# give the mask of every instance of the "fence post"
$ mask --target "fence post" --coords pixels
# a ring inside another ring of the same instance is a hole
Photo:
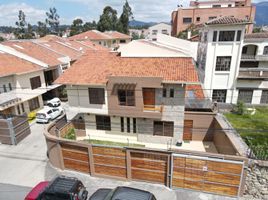
[[[16,145],[17,144],[15,134],[13,125],[12,120],[12,118],[8,118],[7,121],[8,123],[8,127],[10,135],[12,145]]]
[[[127,180],[131,180],[132,179],[131,168],[131,157],[130,150],[126,148],[126,166],[127,176]]]
[[[91,175],[95,175],[94,159],[93,155],[93,151],[92,144],[89,144],[88,149],[89,160],[90,172]]]

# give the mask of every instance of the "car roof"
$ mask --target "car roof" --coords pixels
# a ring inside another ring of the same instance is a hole
[[[116,200],[120,199],[129,200],[149,200],[152,195],[150,192],[134,188],[126,187],[117,187],[113,195],[111,200]]]
[[[46,112],[50,110],[52,110],[52,108],[50,107],[44,106],[44,108],[43,109],[38,111],[37,113],[41,113]]]
[[[27,195],[25,198],[27,200],[33,200],[37,199],[37,198],[42,191],[48,186],[49,182],[48,181],[44,181],[42,182],[41,182],[34,187]]]

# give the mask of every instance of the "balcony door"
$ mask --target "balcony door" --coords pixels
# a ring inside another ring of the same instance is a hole
[[[155,107],[155,89],[153,88],[143,88],[143,95],[144,109],[148,109],[148,110],[156,108]]]

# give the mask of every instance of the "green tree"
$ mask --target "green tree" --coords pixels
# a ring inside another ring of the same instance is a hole
[[[25,39],[31,39],[35,37],[35,34],[33,33],[33,29],[32,25],[28,23],[27,26],[26,32],[24,38]]]
[[[4,41],[4,38],[0,36],[0,42]]]
[[[99,21],[97,25],[97,29],[100,31],[104,32],[105,31],[116,30],[117,26],[118,19],[117,16],[117,11],[112,8],[113,7],[107,6],[106,6],[103,11],[102,15],[100,17]]]
[[[140,39],[139,35],[137,34],[139,33],[133,32],[131,36],[132,36],[132,40],[136,40]]]
[[[123,7],[123,11],[119,19],[118,27],[118,31],[122,32],[126,34],[130,33],[129,32],[129,21],[132,20],[133,20],[133,15],[132,10],[127,0],[126,1]]]
[[[73,22],[70,28],[70,36],[72,36],[80,33],[83,32],[83,23],[82,19],[78,19],[80,18],[73,20]]]
[[[57,9],[54,7],[49,9],[49,12],[46,12],[47,17],[46,22],[50,27],[50,33],[58,35],[59,33],[59,20],[60,16],[57,13]]]
[[[142,33],[141,32],[140,39],[145,39],[145,35]]]
[[[28,24],[26,20],[26,16],[24,12],[21,10],[19,10],[18,21],[15,23],[17,27],[16,28],[14,33],[15,35],[18,39],[32,39],[34,36],[33,30],[31,24]]]
[[[97,24],[94,20],[91,22],[86,22],[83,27],[83,30],[84,32],[89,30],[93,30],[97,29]]]
[[[41,37],[43,37],[48,34],[48,29],[46,23],[44,23],[40,21],[38,21],[37,24],[37,30],[36,30],[38,35]]]

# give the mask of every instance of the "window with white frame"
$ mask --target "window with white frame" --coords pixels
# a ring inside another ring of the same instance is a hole
[[[216,65],[216,71],[230,71],[231,60],[231,56],[217,56]]]
[[[246,103],[251,103],[252,101],[253,94],[253,90],[247,89],[240,89],[239,92],[238,97],[238,101],[240,101]]]
[[[268,46],[265,46],[264,48],[263,55],[268,55]]]
[[[226,100],[227,90],[213,90],[213,92],[212,97],[213,101],[224,103],[226,102]]]

